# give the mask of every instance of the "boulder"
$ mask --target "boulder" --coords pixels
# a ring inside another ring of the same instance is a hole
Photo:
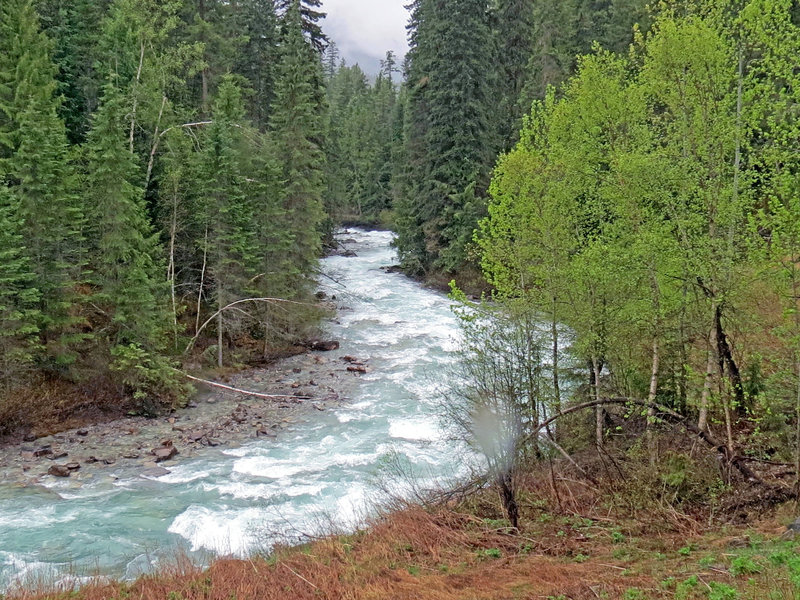
[[[158,477],[169,474],[171,472],[167,469],[162,467],[151,467],[153,468],[148,468],[139,473],[141,477]]]
[[[70,476],[71,470],[67,466],[63,465],[52,465],[48,470],[48,474],[52,475],[52,476],[65,478]]]
[[[309,346],[311,350],[322,351],[331,351],[339,349],[340,345],[339,341],[335,340],[315,340],[310,343]]]
[[[367,371],[366,367],[362,365],[351,365],[347,367],[347,371],[349,372],[358,373],[366,373]]]
[[[69,471],[76,471],[80,469],[81,467],[79,463],[75,462],[71,462],[64,465]]]
[[[155,463],[163,462],[172,458],[178,454],[178,450],[172,445],[168,446],[162,446],[154,449],[150,452],[155,456]]]

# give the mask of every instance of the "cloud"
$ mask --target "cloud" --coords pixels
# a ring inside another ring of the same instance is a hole
[[[408,49],[405,29],[409,15],[404,6],[409,0],[324,0],[323,9],[328,14],[322,26],[328,35],[336,44],[349,65],[358,62],[367,73],[375,73],[378,69],[379,62],[388,50],[393,50],[400,60]]]

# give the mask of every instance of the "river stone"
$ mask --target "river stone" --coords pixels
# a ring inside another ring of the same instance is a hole
[[[145,477],[159,477],[170,473],[172,472],[163,467],[159,467],[155,466],[157,467],[148,468],[140,472],[140,476]]]
[[[310,343],[310,349],[318,351],[331,351],[339,349],[340,345],[339,341],[335,340],[315,340]]]
[[[71,471],[67,466],[63,465],[52,465],[47,472],[51,475],[57,477],[65,478],[70,476]]]
[[[71,462],[64,465],[69,471],[76,471],[80,469],[81,467],[79,463],[75,462]]]
[[[45,445],[36,449],[33,453],[35,457],[40,457],[50,455],[53,453],[50,445]]]
[[[173,446],[164,446],[153,449],[151,452],[155,457],[155,462],[159,463],[168,460],[172,458],[178,454],[178,450]]]

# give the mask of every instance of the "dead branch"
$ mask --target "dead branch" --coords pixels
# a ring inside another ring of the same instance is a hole
[[[214,387],[250,396],[266,399],[302,399],[306,400],[312,398],[309,396],[279,395],[261,393],[237,388],[216,382],[199,378],[188,374],[182,371],[176,370],[179,373],[189,379],[195,381]]]

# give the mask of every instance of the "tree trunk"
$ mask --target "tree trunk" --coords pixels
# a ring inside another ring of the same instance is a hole
[[[602,448],[604,444],[604,426],[603,428],[604,414],[602,404],[597,404],[595,408],[595,443],[598,448]],[[601,399],[600,390],[600,368],[598,359],[595,357],[592,358],[592,365],[594,380],[593,384],[595,400],[599,403]]]
[[[700,400],[698,422],[697,427],[702,431],[708,431],[708,415],[711,392],[713,384],[715,357],[714,346],[715,348],[715,335],[713,329],[709,335],[709,348],[707,354],[707,362],[703,388]]]
[[[652,348],[652,360],[650,384],[648,396],[648,402],[650,405],[647,411],[647,438],[650,461],[652,465],[656,464],[658,457],[658,452],[657,441],[653,429],[655,425],[655,421],[656,411],[653,405],[655,403],[658,386],[660,355],[658,339],[654,337]]]
[[[557,413],[561,410],[561,400],[559,374],[559,340],[557,324],[557,313],[556,306],[557,300],[554,296],[551,323],[552,347],[552,374],[554,393],[554,408]]]
[[[223,307],[224,309],[221,290],[218,289],[217,293],[218,297],[218,305],[217,326],[217,341],[218,345],[217,352],[217,363],[220,368],[223,366]]]
[[[519,521],[519,511],[515,496],[513,478],[510,472],[506,471],[498,476],[497,481],[504,510],[511,526],[518,529]]]

